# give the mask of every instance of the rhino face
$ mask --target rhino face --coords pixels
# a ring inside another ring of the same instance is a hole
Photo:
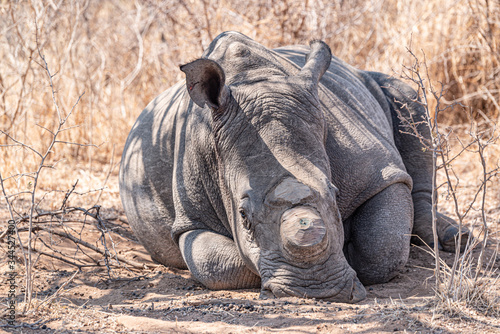
[[[329,66],[331,55],[329,49],[324,43],[316,42],[311,45],[311,52],[303,69],[297,76],[286,76],[278,71],[269,70],[249,83],[225,86],[225,73],[216,62],[206,59],[199,59],[180,68],[186,73],[188,91],[193,101],[200,106],[208,105],[212,109],[214,138],[219,167],[220,181],[231,230],[241,256],[250,269],[262,277],[262,295],[310,297],[346,302],[357,302],[365,297],[365,291],[354,271],[347,262],[342,251],[344,234],[342,223],[336,202],[337,189],[330,181],[330,165],[325,149],[326,127],[317,96],[318,82]]]

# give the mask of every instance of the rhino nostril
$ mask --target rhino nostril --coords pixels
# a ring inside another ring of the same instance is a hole
[[[297,207],[286,211],[282,216],[281,231],[282,237],[286,246],[298,247],[306,247],[318,244],[323,240],[326,234],[326,226],[316,210],[308,207]]]

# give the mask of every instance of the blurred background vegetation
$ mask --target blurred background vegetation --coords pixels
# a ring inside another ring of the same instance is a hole
[[[187,0],[165,1],[146,0],[72,1],[53,0],[9,1],[1,0],[0,8],[0,129],[16,139],[41,150],[48,145],[49,130],[57,125],[53,98],[40,54],[44,56],[53,75],[56,101],[64,115],[69,112],[81,94],[85,93],[68,123],[73,129],[62,133],[60,140],[100,146],[61,145],[54,148],[51,162],[62,161],[50,177],[43,179],[48,190],[53,182],[68,190],[76,178],[84,178],[91,189],[94,180],[102,180],[102,175],[117,169],[109,162],[119,160],[126,137],[137,116],[150,100],[183,77],[177,66],[200,56],[211,40],[223,31],[236,30],[271,48],[289,44],[306,43],[312,39],[322,39],[330,45],[334,54],[358,68],[383,72],[399,76],[405,66],[414,61],[407,51],[408,47],[428,64],[430,77],[437,88],[441,82],[444,86],[446,103],[460,102],[471,107],[477,120],[496,123],[500,110],[500,6],[497,0],[437,0],[419,1],[397,0],[303,0],[258,0],[254,1],[228,0]],[[3,147],[0,165],[4,178],[17,173],[29,172],[38,164],[36,157],[17,147]],[[466,113],[450,110],[441,114],[443,123],[453,125],[467,121]],[[22,177],[6,180],[6,186],[21,190],[30,184],[20,184]],[[0,145],[13,144],[5,135],[0,134]]]

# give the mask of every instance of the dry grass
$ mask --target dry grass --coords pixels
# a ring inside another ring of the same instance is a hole
[[[498,271],[498,239],[495,238],[496,244],[491,243],[487,249],[481,249],[481,244],[484,237],[485,229],[478,232],[473,230],[467,246],[465,252],[461,254],[456,266],[440,258],[439,286],[434,286],[435,297],[427,304],[435,314],[442,314],[451,317],[470,319],[479,315],[498,319],[500,315],[500,275]],[[421,248],[435,258],[436,254],[431,248]],[[478,260],[482,257],[486,259],[485,263]]]
[[[455,255],[454,264],[448,263],[440,258],[439,286],[434,288],[436,296],[433,305],[436,312],[452,316],[469,318],[478,314],[491,317],[500,317],[500,281],[498,247],[499,247],[500,195],[498,188],[498,158],[500,154],[498,145],[490,145],[484,152],[484,168],[478,155],[478,144],[471,146],[468,150],[461,153],[457,160],[448,166],[451,179],[447,181],[445,175],[441,172],[438,182],[451,182],[456,193],[456,204],[451,200],[450,187],[446,184],[441,190],[440,201],[444,203],[441,207],[450,213],[458,211],[463,217],[464,224],[472,231],[465,250],[460,256]],[[453,139],[450,144],[455,146],[450,155],[456,155],[461,145],[456,141],[460,139],[463,144],[467,139],[467,135],[463,134]],[[486,173],[491,173],[495,175],[491,180],[484,182]],[[485,193],[481,192],[486,183],[487,188]],[[434,251],[428,251],[435,257]]]
[[[439,251],[435,217],[439,198],[433,201],[433,223],[434,247],[427,252],[434,257],[435,298],[432,303],[434,312],[443,313],[453,316],[466,317],[480,315],[496,317],[500,316],[498,282],[500,278],[496,264],[498,257],[498,239],[490,236],[498,233],[498,226],[494,225],[495,219],[498,223],[498,199],[492,198],[491,194],[498,196],[497,182],[500,169],[498,159],[498,141],[499,137],[497,125],[486,118],[479,123],[470,110],[458,103],[443,106],[443,87],[437,91],[433,85],[426,84],[425,80],[430,81],[428,65],[425,61],[421,62],[410,49],[409,51],[416,61],[410,66],[405,66],[405,78],[417,85],[420,97],[419,103],[426,109],[428,127],[431,133],[431,140],[426,140],[416,128],[416,123],[408,123],[408,132],[420,138],[425,148],[433,153],[433,192],[440,195],[444,198],[448,212],[453,212],[459,229],[468,228],[470,232],[468,240],[462,240],[463,236],[458,235],[453,263],[449,264],[442,258]],[[447,127],[436,120],[447,110],[463,113],[469,120],[463,127]],[[464,163],[468,164],[469,170],[457,173],[457,164]],[[467,243],[461,255],[459,249],[462,241]],[[434,114],[429,110],[429,105],[434,105]],[[496,244],[496,249],[491,250],[492,242]]]

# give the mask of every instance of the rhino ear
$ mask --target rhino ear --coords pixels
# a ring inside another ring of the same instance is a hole
[[[213,109],[218,109],[224,101],[225,95],[227,88],[225,85],[225,74],[223,70],[217,62],[207,59],[199,59],[184,65],[180,66],[181,71],[186,74],[186,86],[189,94],[194,103],[203,108],[206,104]]]
[[[301,71],[299,75],[311,81],[315,87],[319,81],[329,67],[331,60],[332,55],[330,49],[328,45],[322,41],[318,40],[314,40],[310,42],[310,53],[306,57],[306,62]]]

